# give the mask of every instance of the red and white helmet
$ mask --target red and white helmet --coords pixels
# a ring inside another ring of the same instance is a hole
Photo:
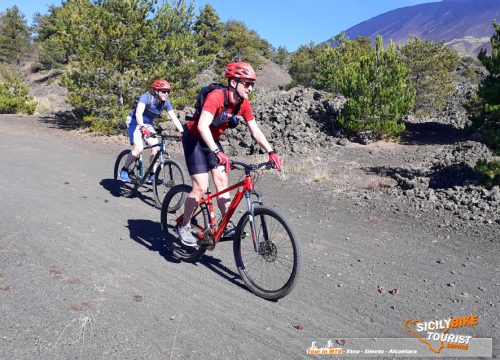
[[[154,91],[161,90],[166,90],[171,91],[172,87],[171,86],[168,82],[167,80],[162,79],[160,80],[154,80],[153,85],[152,83],[152,88]]]
[[[229,78],[246,79],[256,81],[256,74],[254,70],[248,63],[244,62],[236,62],[227,64],[224,70],[225,74],[225,78]]]

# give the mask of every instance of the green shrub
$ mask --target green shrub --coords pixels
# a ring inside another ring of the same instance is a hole
[[[33,99],[29,94],[29,88],[21,82],[21,79],[17,71],[11,67],[4,65],[0,67],[0,113],[10,113],[8,114],[20,113],[33,114],[37,106]]]
[[[485,160],[479,160],[474,167],[474,171],[483,177],[481,182],[486,188],[490,189],[496,185],[500,185],[500,161],[496,161],[488,162]]]
[[[107,135],[112,135],[117,134],[122,126],[122,120],[117,118],[111,119],[96,116],[92,115],[88,115],[83,117],[83,124],[91,131],[98,134]]]
[[[406,128],[400,121],[414,106],[415,92],[412,88],[409,78],[410,72],[399,58],[394,45],[391,41],[386,49],[383,48],[382,36],[377,36],[376,48],[367,55],[362,57],[359,64],[354,63],[347,69],[339,84],[341,92],[349,98],[342,111],[339,122],[348,132],[354,135],[368,131],[372,133],[371,138],[384,138],[395,136]]]
[[[469,56],[467,56],[462,58],[462,61],[468,64],[481,65],[481,62],[476,58]]]

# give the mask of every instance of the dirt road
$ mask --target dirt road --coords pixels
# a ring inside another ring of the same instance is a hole
[[[286,215],[300,235],[304,252],[304,268],[300,282],[289,296],[275,303],[260,299],[247,290],[238,276],[232,256],[232,243],[222,243],[198,264],[181,263],[170,257],[165,246],[152,193],[142,192],[140,198],[126,199],[113,195],[112,167],[116,156],[124,146],[61,129],[49,119],[0,115],[0,200],[0,359],[295,359],[316,357],[305,353],[314,340],[320,348],[326,341],[355,338],[413,338],[402,326],[406,319],[435,320],[477,315],[479,325],[461,328],[461,334],[493,339],[493,353],[498,354],[499,313],[498,242],[499,232],[494,223],[485,231],[457,232],[441,226],[442,216],[435,213],[414,216],[410,209],[394,210],[392,201],[377,194],[355,201],[341,191],[330,191],[319,185],[280,180],[275,172],[263,174],[257,186],[263,192],[265,202]]]

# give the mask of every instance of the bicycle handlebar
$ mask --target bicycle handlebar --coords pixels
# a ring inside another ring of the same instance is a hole
[[[230,160],[231,168],[232,169],[243,169],[247,171],[253,171],[258,170],[264,168],[268,169],[275,168],[274,163],[271,161],[264,162],[259,164],[249,164],[234,160]]]
[[[155,133],[157,134],[154,134],[150,137],[157,137],[155,138],[161,137],[163,139],[168,139],[172,140],[179,141],[182,139],[182,136],[177,135],[161,134]]]

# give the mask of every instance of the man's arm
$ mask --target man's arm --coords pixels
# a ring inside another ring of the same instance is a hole
[[[183,133],[183,127],[180,121],[177,117],[174,111],[175,110],[169,110],[168,113],[178,131],[182,133]]]
[[[269,161],[272,161],[277,170],[280,171],[282,170],[282,164],[283,160],[272,148],[267,140],[265,136],[258,126],[255,120],[247,122],[248,127],[250,131],[252,137],[269,155]]]
[[[261,130],[258,126],[256,121],[252,120],[247,122],[247,125],[251,134],[251,135],[255,142],[256,142],[268,153],[273,150],[267,139]]]
[[[209,127],[213,120],[214,116],[209,111],[203,110],[198,121],[198,129],[203,140],[208,147],[209,147],[211,151],[216,151],[218,148],[214,140],[211,132]]]
[[[144,109],[145,111],[146,104],[139,102],[137,105],[135,113],[135,117],[137,121],[138,126],[140,127],[144,126],[143,115]]]

